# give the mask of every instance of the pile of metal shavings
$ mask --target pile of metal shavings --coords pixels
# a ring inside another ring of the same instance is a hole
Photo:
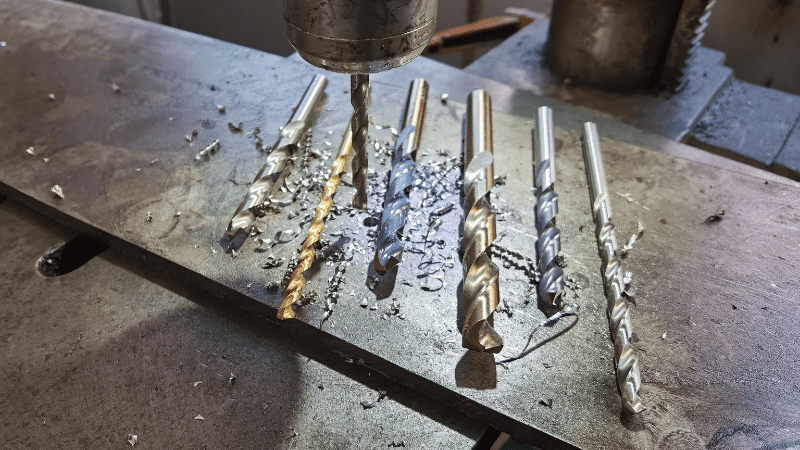
[[[460,224],[462,211],[456,206],[460,203],[461,187],[459,157],[448,157],[446,151],[436,152],[447,159],[429,164],[417,164],[418,177],[412,185],[409,196],[410,210],[402,239],[406,242],[405,251],[410,255],[406,258],[418,261],[415,267],[416,284],[421,290],[433,292],[446,288],[445,276],[449,269],[454,268],[458,260],[458,239],[446,239],[439,233],[445,223],[452,224]]]
[[[502,266],[507,269],[515,269],[524,273],[531,284],[539,283],[540,275],[536,262],[531,258],[521,253],[504,246],[498,242],[503,238],[502,234],[495,242],[490,249],[492,257],[497,258],[502,261]]]
[[[346,270],[346,266],[343,264],[337,264],[334,270],[334,274],[328,280],[328,286],[326,290],[324,301],[324,314],[319,327],[333,314],[334,306],[338,303],[340,287],[344,280],[344,274]]]

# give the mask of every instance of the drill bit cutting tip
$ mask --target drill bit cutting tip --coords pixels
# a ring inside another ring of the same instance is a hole
[[[329,213],[333,204],[333,197],[340,183],[340,175],[345,169],[346,163],[352,154],[352,135],[350,127],[348,126],[337,156],[332,165],[330,175],[323,190],[320,202],[316,210],[300,253],[297,263],[285,292],[285,297],[279,308],[277,316],[281,320],[294,318],[295,316],[292,305],[300,299],[306,282],[304,274],[311,266],[315,257],[314,247],[319,240],[325,225],[325,220]]]
[[[489,202],[489,194],[494,185],[492,132],[491,123],[491,98],[484,90],[476,90],[469,95],[467,106],[464,185],[463,185],[466,217],[463,228],[462,248],[464,252],[462,263],[464,273],[463,280],[463,294],[464,322],[462,330],[462,346],[468,349],[483,352],[499,353],[503,347],[503,340],[490,323],[490,319],[499,302],[499,268],[492,262],[488,251],[496,237],[496,214]]]
[[[309,125],[311,113],[322,98],[328,79],[323,75],[319,74],[314,76],[294,114],[287,125],[281,130],[281,138],[273,151],[269,154],[265,166],[259,171],[249,189],[245,199],[237,208],[227,228],[226,235],[232,239],[239,235],[249,233],[251,228],[254,224],[259,210],[265,203],[276,186],[288,161],[295,151],[300,140],[307,130]]]
[[[400,236],[406,223],[409,207],[408,192],[417,175],[416,166],[414,156],[418,148],[427,97],[428,85],[424,79],[416,79],[411,83],[403,124],[403,128],[396,141],[394,159],[380,224],[380,229],[374,267],[379,274],[383,274],[401,262],[404,246]]]
[[[602,263],[604,289],[607,302],[607,313],[611,335],[614,344],[617,381],[621,396],[623,409],[631,413],[639,413],[645,409],[638,395],[641,383],[637,351],[631,342],[632,328],[629,301],[623,296],[624,286],[617,250],[616,233],[611,219],[612,215],[604,171],[597,128],[594,123],[588,122],[584,124],[582,140],[584,161],[586,169],[599,252]]]

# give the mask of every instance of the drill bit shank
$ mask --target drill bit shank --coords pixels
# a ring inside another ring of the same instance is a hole
[[[357,191],[351,203],[357,208],[363,210],[367,209],[368,183],[367,179],[368,161],[368,152],[367,148],[368,138],[368,125],[369,119],[368,115],[369,97],[369,74],[356,74],[351,76],[351,101],[354,111],[351,121],[351,127],[353,138],[353,147],[356,153],[352,163],[353,181]]]
[[[632,331],[629,301],[623,296],[624,286],[617,250],[616,234],[611,218],[611,211],[596,124],[587,121],[584,125],[582,141],[584,159],[587,175],[600,257],[602,262],[604,289],[607,302],[607,313],[611,335],[614,344],[618,386],[621,394],[623,408],[630,413],[639,413],[645,409],[638,395],[641,383],[637,352],[631,341]]]
[[[462,346],[475,351],[497,353],[502,350],[503,340],[488,321],[499,303],[499,269],[491,260],[488,251],[496,237],[496,215],[489,201],[489,194],[494,184],[493,167],[493,155],[491,121],[491,101],[489,95],[480,89],[470,93],[467,105],[467,127],[465,151],[464,195],[466,216],[463,229],[462,248],[464,253],[462,265],[464,271],[463,284],[464,323],[462,331]]]
[[[340,183],[340,175],[345,170],[346,162],[352,154],[352,135],[350,127],[348,127],[337,156],[332,165],[330,175],[322,194],[320,202],[317,208],[300,253],[297,264],[285,292],[284,300],[279,308],[277,317],[282,320],[294,318],[295,316],[292,305],[300,299],[306,281],[303,273],[310,269],[315,257],[314,247],[319,240],[324,227],[324,222],[333,204],[333,197]]]
[[[406,222],[409,208],[408,191],[417,174],[414,159],[415,154],[418,148],[428,88],[427,82],[422,78],[413,80],[410,89],[403,124],[403,128],[396,140],[394,160],[384,204],[380,225],[374,268],[379,274],[383,274],[401,262],[404,247],[400,237]]]
[[[537,259],[541,277],[538,286],[539,299],[544,306],[551,307],[563,308],[563,293],[564,285],[562,268],[558,264],[557,258],[561,248],[561,232],[556,226],[556,215],[558,211],[558,198],[554,191],[555,173],[555,150],[552,110],[544,105],[537,110],[537,128],[534,133],[534,182],[537,200],[534,211],[535,223],[538,237],[537,244]]]
[[[312,80],[294,114],[287,125],[282,130],[279,142],[269,155],[265,165],[257,174],[247,193],[245,200],[238,206],[227,228],[226,235],[231,239],[241,234],[248,233],[255,222],[258,209],[262,207],[275,187],[287,162],[297,148],[297,144],[308,128],[310,116],[317,103],[321,100],[328,80],[324,75],[318,74]]]

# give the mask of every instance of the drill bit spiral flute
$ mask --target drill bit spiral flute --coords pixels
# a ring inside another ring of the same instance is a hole
[[[537,201],[534,209],[535,223],[538,237],[537,244],[537,257],[541,278],[538,285],[539,298],[544,306],[563,309],[563,291],[564,287],[563,270],[558,263],[557,258],[561,248],[561,232],[556,226],[556,215],[558,211],[558,198],[554,190],[555,172],[554,136],[552,111],[549,107],[543,106],[537,110],[537,128],[534,133],[534,183]]]
[[[355,150],[355,156],[352,161],[353,183],[357,190],[351,203],[357,208],[363,210],[367,208],[368,193],[367,188],[368,152],[367,148],[368,140],[368,129],[369,119],[368,112],[370,91],[368,74],[353,74],[351,78],[351,103],[354,109],[350,126],[353,138],[353,146]]]
[[[584,160],[587,174],[598,243],[598,247],[602,263],[604,289],[607,302],[607,313],[611,334],[615,349],[614,357],[617,371],[617,381],[622,400],[622,405],[625,410],[632,413],[639,413],[645,409],[638,395],[641,383],[637,352],[631,341],[632,331],[629,302],[623,295],[624,287],[617,250],[616,233],[611,219],[612,215],[604,171],[597,128],[594,123],[588,122],[584,124],[582,140]]]
[[[321,100],[328,80],[323,74],[314,76],[294,114],[287,125],[282,128],[280,140],[268,157],[265,165],[258,173],[248,190],[246,197],[238,207],[229,223],[226,234],[231,239],[241,234],[249,233],[254,224],[259,211],[267,201],[271,192],[275,189],[277,182],[281,177],[284,168],[296,149],[301,137],[305,134],[310,122],[310,116],[317,103]]]
[[[491,100],[488,94],[480,89],[470,93],[467,104],[464,183],[463,184],[465,203],[464,209],[466,214],[462,242],[463,255],[462,266],[464,271],[463,286],[464,323],[462,331],[462,347],[481,352],[499,353],[503,346],[503,340],[488,321],[499,303],[499,269],[491,260],[488,251],[496,237],[496,214],[489,202],[489,193],[494,185],[492,133],[491,124]]]
[[[383,207],[374,265],[375,271],[382,275],[401,262],[404,246],[400,238],[407,219],[409,207],[408,191],[417,175],[414,157],[419,144],[428,90],[428,83],[423,79],[414,79],[410,87],[402,131],[397,137],[394,159]]]
[[[348,126],[337,156],[332,165],[329,178],[323,190],[320,202],[316,210],[300,253],[297,264],[292,274],[291,280],[285,291],[284,300],[279,308],[277,317],[282,320],[296,317],[291,306],[300,299],[305,282],[304,273],[311,268],[315,257],[314,246],[319,240],[325,225],[324,221],[328,215],[333,204],[333,197],[340,183],[340,175],[345,169],[346,162],[352,154],[352,129]]]

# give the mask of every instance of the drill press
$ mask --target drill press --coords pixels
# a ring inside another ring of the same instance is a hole
[[[352,205],[365,210],[367,206],[367,139],[369,95],[369,74],[384,71],[404,65],[419,56],[435,32],[438,0],[283,0],[288,39],[301,56],[312,65],[327,70],[351,75],[351,101],[354,111],[351,124],[355,156],[353,160],[353,182],[357,189]]]

